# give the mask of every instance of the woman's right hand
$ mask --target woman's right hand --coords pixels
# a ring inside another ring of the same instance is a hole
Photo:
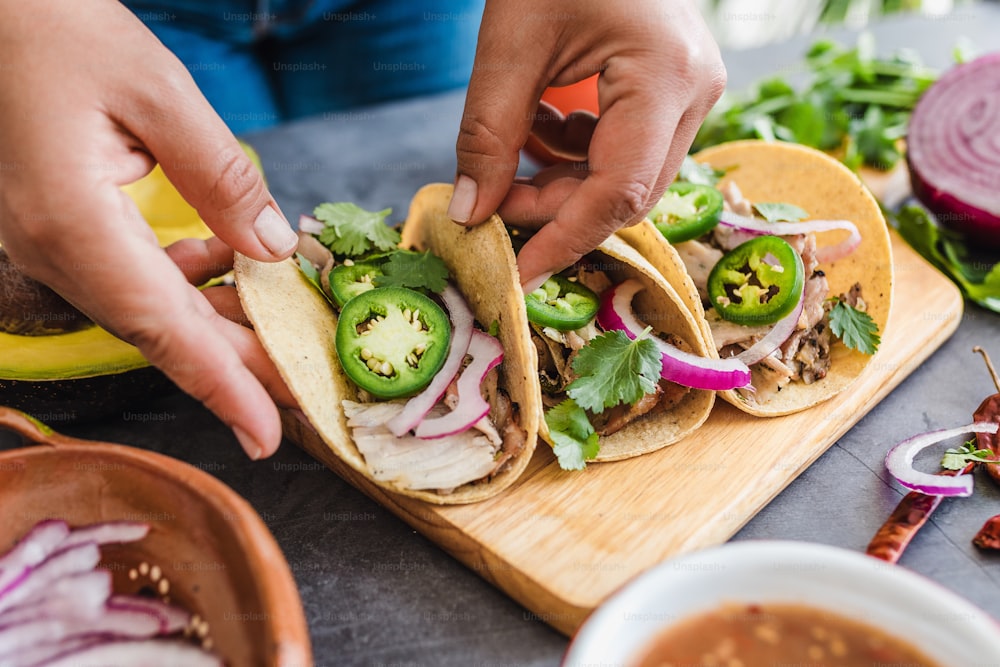
[[[234,249],[261,261],[278,261],[293,253],[297,239],[268,191],[257,169],[196,87],[186,68],[124,6],[113,0],[70,2],[0,0],[0,240],[12,259],[31,276],[49,285],[99,324],[135,345],[182,389],[201,401],[232,429],[251,458],[265,457],[273,452],[282,438],[278,413],[268,391],[281,403],[293,402],[252,332],[218,315],[206,297],[189,282],[206,273],[201,261],[224,267]],[[185,241],[165,252],[121,186],[147,174],[156,162],[223,243]]]

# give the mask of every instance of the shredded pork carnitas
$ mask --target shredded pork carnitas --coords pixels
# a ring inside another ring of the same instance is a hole
[[[809,384],[825,377],[830,367],[830,348],[832,340],[828,317],[831,305],[828,299],[829,287],[825,274],[817,267],[815,234],[782,236],[801,256],[807,277],[804,288],[802,313],[795,331],[774,353],[751,367],[754,401],[765,401],[791,382],[799,381]],[[770,331],[771,326],[744,326],[722,319],[710,304],[707,286],[709,272],[725,253],[751,237],[738,229],[720,225],[700,238],[675,246],[691,277],[705,306],[705,314],[721,358],[735,356],[752,346]],[[753,216],[753,205],[741,193],[735,183],[731,182],[721,189],[726,209],[744,216]],[[855,284],[848,294],[840,295],[840,299],[849,305],[863,307],[859,284]]]
[[[522,451],[527,435],[518,423],[516,407],[499,387],[497,369],[489,372],[480,387],[484,397],[491,406],[490,413],[466,431],[438,438],[421,439],[410,433],[400,438],[393,435],[386,426],[387,422],[402,411],[406,400],[362,402],[346,400],[342,402],[355,443],[376,480],[415,490],[432,490],[445,494],[464,484],[489,479],[502,471],[509,461]],[[440,402],[431,411],[428,417],[439,416],[448,412],[457,400],[453,382]]]
[[[580,349],[602,332],[592,322],[583,328],[573,331],[562,332],[532,323],[531,339],[538,352],[538,370],[543,390],[542,401],[547,409],[565,400],[565,388],[577,377],[572,368],[572,363]],[[591,415],[591,423],[599,436],[606,436],[616,432],[645,415],[667,411],[682,400],[690,389],[662,379],[654,390],[632,405],[619,405],[598,415]],[[599,295],[614,285],[604,271],[588,269],[585,264],[581,264],[573,278]],[[664,338],[677,348],[686,349],[686,344],[676,336],[669,335]]]

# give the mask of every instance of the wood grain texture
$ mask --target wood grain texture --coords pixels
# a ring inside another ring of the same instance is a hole
[[[751,416],[719,401],[700,430],[671,447],[632,459],[588,466],[584,472],[562,472],[550,450],[539,446],[526,472],[505,493],[473,505],[441,507],[386,493],[334,458],[306,424],[290,413],[284,414],[285,434],[293,441],[530,610],[533,615],[569,635],[600,602],[633,577],[666,558],[725,542],[954,333],[964,310],[958,289],[893,234],[895,282],[894,302],[879,354],[854,384],[834,399],[801,413],[767,419]],[[886,449],[891,443],[874,444]]]

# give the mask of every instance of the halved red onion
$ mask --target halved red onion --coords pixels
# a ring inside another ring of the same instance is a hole
[[[994,248],[1000,248],[1000,144],[1000,52],[993,52],[952,68],[927,89],[913,110],[908,125],[906,154],[914,194],[936,215],[939,222],[966,235],[969,239]]]
[[[853,252],[861,242],[861,235],[856,225],[849,220],[811,220],[799,222],[769,222],[765,220],[740,215],[730,211],[723,211],[719,224],[762,235],[774,235],[781,236],[813,233],[836,230],[844,230],[849,232],[848,237],[836,244],[818,247],[816,251],[816,258],[821,263],[835,262]]]
[[[656,344],[662,355],[661,377],[681,385],[704,390],[722,391],[750,386],[751,377],[749,369],[744,362],[736,358],[724,359],[711,359],[682,351],[654,335],[649,338]],[[598,324],[605,330],[621,330],[634,340],[647,327],[636,319],[632,306],[633,296],[644,288],[638,280],[629,279],[605,291],[601,297],[601,302],[597,317]]]
[[[318,235],[322,232],[326,225],[313,217],[303,214],[299,216],[298,226],[298,230],[302,232]]]
[[[806,281],[803,281],[798,297],[798,301],[792,312],[777,322],[765,336],[751,347],[738,354],[736,358],[742,361],[749,366],[758,362],[771,354],[776,350],[789,338],[796,328],[804,307],[804,293]]]
[[[467,353],[472,359],[462,372],[457,381],[458,404],[451,411],[442,416],[423,420],[415,429],[415,435],[420,438],[428,439],[441,437],[462,432],[470,428],[489,412],[490,406],[481,394],[480,387],[483,379],[490,370],[502,362],[503,356],[503,348],[497,339],[479,330],[473,330]]]
[[[932,431],[914,436],[899,443],[889,450],[885,459],[885,465],[890,474],[904,487],[929,495],[952,496],[966,497],[971,495],[973,490],[973,479],[971,475],[946,476],[930,474],[915,470],[912,465],[915,457],[924,448],[941,441],[968,433],[997,433],[999,424],[993,422],[978,422],[957,428]]]
[[[452,334],[448,356],[441,368],[427,387],[420,393],[410,399],[400,413],[385,424],[393,434],[400,437],[416,427],[444,393],[448,386],[460,370],[469,346],[474,328],[474,317],[465,300],[454,286],[448,285],[440,296],[449,314],[452,326]]]

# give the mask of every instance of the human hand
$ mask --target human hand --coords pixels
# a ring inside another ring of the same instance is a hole
[[[487,0],[457,145],[458,164],[456,186],[449,213],[456,222],[475,224],[496,211],[509,223],[538,229],[517,257],[523,287],[530,291],[551,274],[575,262],[620,228],[638,222],[652,208],[676,174],[701,122],[724,90],[725,72],[718,48],[693,4],[688,0],[638,0],[626,3],[594,0]],[[597,72],[600,117],[578,112],[565,117],[539,101],[544,88],[575,83]],[[532,131],[547,145],[576,160],[544,169],[527,182],[514,182],[520,149]]]
[[[281,440],[280,420],[267,388],[284,404],[292,400],[252,333],[219,315],[195,284],[232,262],[232,247],[258,260],[276,261],[292,254],[297,237],[283,218],[254,165],[196,87],[185,67],[123,6],[112,0],[36,3],[28,12],[18,0],[0,0],[0,240],[12,259],[111,332],[132,343],[183,390],[200,400],[231,428],[252,459],[272,454]],[[222,241],[182,241],[164,252],[131,200],[118,188],[148,173],[156,162]]]

